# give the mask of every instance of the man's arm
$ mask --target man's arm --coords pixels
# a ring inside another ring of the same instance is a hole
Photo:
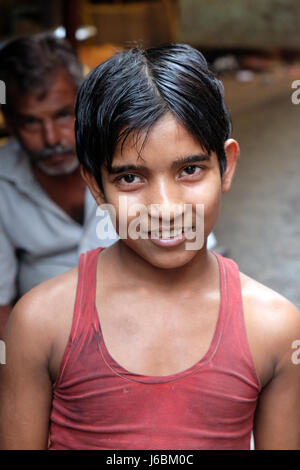
[[[287,449],[291,450],[300,449],[300,356],[294,348],[298,344],[298,351],[300,343],[300,313],[293,305],[286,301],[282,306],[280,313],[274,309],[274,321],[269,326],[269,338],[266,330],[266,343],[273,343],[272,352],[276,357],[272,378],[262,390],[255,415],[254,432],[255,449],[260,450],[274,450]]]
[[[0,340],[2,337],[4,328],[12,309],[12,305],[10,304],[6,305],[0,305]]]
[[[39,295],[35,296],[32,291],[19,301],[11,314],[4,331],[3,339],[5,343],[6,355],[6,364],[0,364],[0,449],[46,449],[48,441],[49,421],[52,391],[51,382],[48,371],[48,365],[50,350],[49,334],[47,330],[47,324],[43,319],[42,300]]]

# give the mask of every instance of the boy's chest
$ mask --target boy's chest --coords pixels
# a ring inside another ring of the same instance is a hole
[[[104,341],[108,352],[119,365],[131,372],[146,375],[162,376],[169,375],[183,371],[197,363],[209,349],[217,323],[219,308],[219,301],[218,296],[209,298],[201,302],[194,298],[176,298],[168,297],[163,299],[158,296],[148,295],[125,295],[119,296],[107,296],[101,299],[97,299],[98,314]]]

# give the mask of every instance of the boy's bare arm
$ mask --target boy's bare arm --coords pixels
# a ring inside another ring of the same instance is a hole
[[[3,338],[6,346],[6,364],[0,364],[0,449],[46,449],[48,445],[49,423],[52,401],[52,384],[55,380],[71,329],[77,282],[77,267],[68,271],[37,286],[20,299],[14,308],[5,327]]]
[[[291,304],[288,301],[279,307],[283,310],[280,314],[274,308],[274,322],[269,324],[269,338],[267,338],[268,334],[268,330],[265,331],[266,339],[266,343],[272,342],[272,352],[269,357],[270,361],[275,357],[272,377],[262,390],[255,415],[254,432],[255,449],[277,450],[284,449],[300,449],[300,408],[299,404],[300,390],[300,356],[294,348],[297,340],[300,340],[300,312]]]
[[[48,371],[48,362],[50,350],[49,332],[47,332],[47,324],[43,320],[43,309],[45,308],[39,296],[35,297],[30,293],[20,300],[12,312],[5,328],[3,337],[6,349],[6,364],[0,364],[0,449],[47,449],[49,425],[49,417],[51,406],[51,383]]]

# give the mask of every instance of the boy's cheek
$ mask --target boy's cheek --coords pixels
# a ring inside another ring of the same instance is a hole
[[[221,200],[219,195],[216,195],[215,199],[206,203],[204,203],[204,231],[207,236],[210,232],[211,232],[215,225],[217,221],[220,211]]]

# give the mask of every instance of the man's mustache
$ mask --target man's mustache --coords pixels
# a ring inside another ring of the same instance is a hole
[[[43,160],[44,160],[53,156],[56,155],[76,154],[75,149],[74,147],[66,147],[59,145],[57,145],[53,147],[48,147],[44,148],[41,152],[37,153],[34,157],[36,161]]]

